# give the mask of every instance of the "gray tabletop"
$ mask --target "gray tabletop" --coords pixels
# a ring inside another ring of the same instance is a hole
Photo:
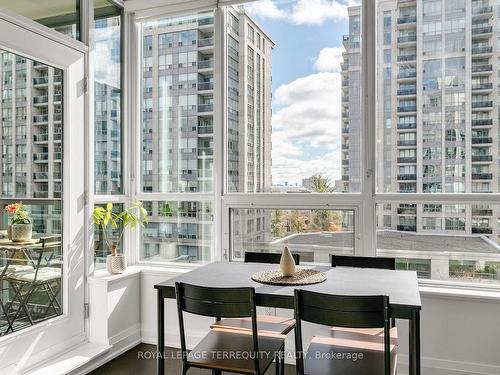
[[[265,285],[252,280],[250,276],[259,271],[277,269],[278,265],[255,263],[225,262],[215,262],[157,284],[154,288],[162,290],[165,298],[175,298],[174,287],[176,282],[182,282],[210,287],[254,287],[256,291],[257,305],[288,308],[293,308],[293,297],[295,288],[314,291],[322,293],[352,295],[389,295],[391,307],[395,310],[395,317],[407,318],[410,309],[421,309],[421,302],[416,271],[396,271],[376,269],[367,269],[340,267],[315,266],[307,267],[326,272],[327,280],[322,283],[300,287]]]

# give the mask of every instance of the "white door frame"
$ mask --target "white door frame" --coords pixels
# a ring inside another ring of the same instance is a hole
[[[0,373],[14,373],[23,372],[56,355],[86,341],[85,321],[83,305],[85,296],[85,248],[88,228],[86,224],[85,171],[86,164],[84,155],[85,143],[85,131],[84,100],[85,96],[84,69],[84,61],[87,47],[81,43],[70,39],[37,23],[6,10],[0,9],[0,48],[63,70],[63,199],[63,289],[62,294],[64,314],[0,338]]]

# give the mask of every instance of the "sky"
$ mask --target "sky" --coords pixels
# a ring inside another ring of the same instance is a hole
[[[333,182],[341,177],[341,88],[340,65],[342,58],[342,36],[348,33],[348,18],[347,7],[355,4],[353,0],[262,0],[245,5],[245,9],[277,44],[273,52],[273,64],[272,171],[273,185],[301,185],[303,179],[319,173],[330,178]]]

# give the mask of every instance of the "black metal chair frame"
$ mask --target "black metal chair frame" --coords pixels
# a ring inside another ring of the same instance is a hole
[[[259,354],[259,350],[256,307],[255,300],[255,289],[247,287],[239,288],[213,288],[193,285],[177,282],[175,286],[178,311],[178,315],[182,356],[182,373],[185,374],[190,367],[194,367],[205,368],[188,363],[188,354],[186,346],[184,319],[184,312],[203,316],[212,317],[219,321],[222,318],[246,318],[250,317],[252,321],[253,357],[255,373],[257,375],[263,374],[268,369],[260,369]],[[283,368],[284,364],[283,347],[276,357],[276,374]],[[212,370],[214,374],[220,374],[219,370]],[[283,364],[280,364],[280,359],[283,359]]]
[[[390,305],[388,296],[356,296],[332,295],[296,289],[295,292],[295,313],[296,325],[295,332],[296,354],[297,374],[304,375],[304,358],[302,334],[302,321],[323,325],[350,328],[384,328],[384,349],[385,375],[390,375],[391,370],[390,347]]]
[[[384,269],[391,270],[395,270],[395,258],[383,257],[371,257],[349,256],[345,256],[331,255],[331,266],[334,267],[340,266],[345,267],[368,268]]]

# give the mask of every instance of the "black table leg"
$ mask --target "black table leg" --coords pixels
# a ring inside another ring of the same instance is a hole
[[[157,375],[164,375],[165,371],[165,366],[164,333],[164,301],[161,289],[158,289],[157,300]]]
[[[420,310],[416,309],[412,309],[409,331],[409,375],[420,375],[421,373],[420,343]]]

